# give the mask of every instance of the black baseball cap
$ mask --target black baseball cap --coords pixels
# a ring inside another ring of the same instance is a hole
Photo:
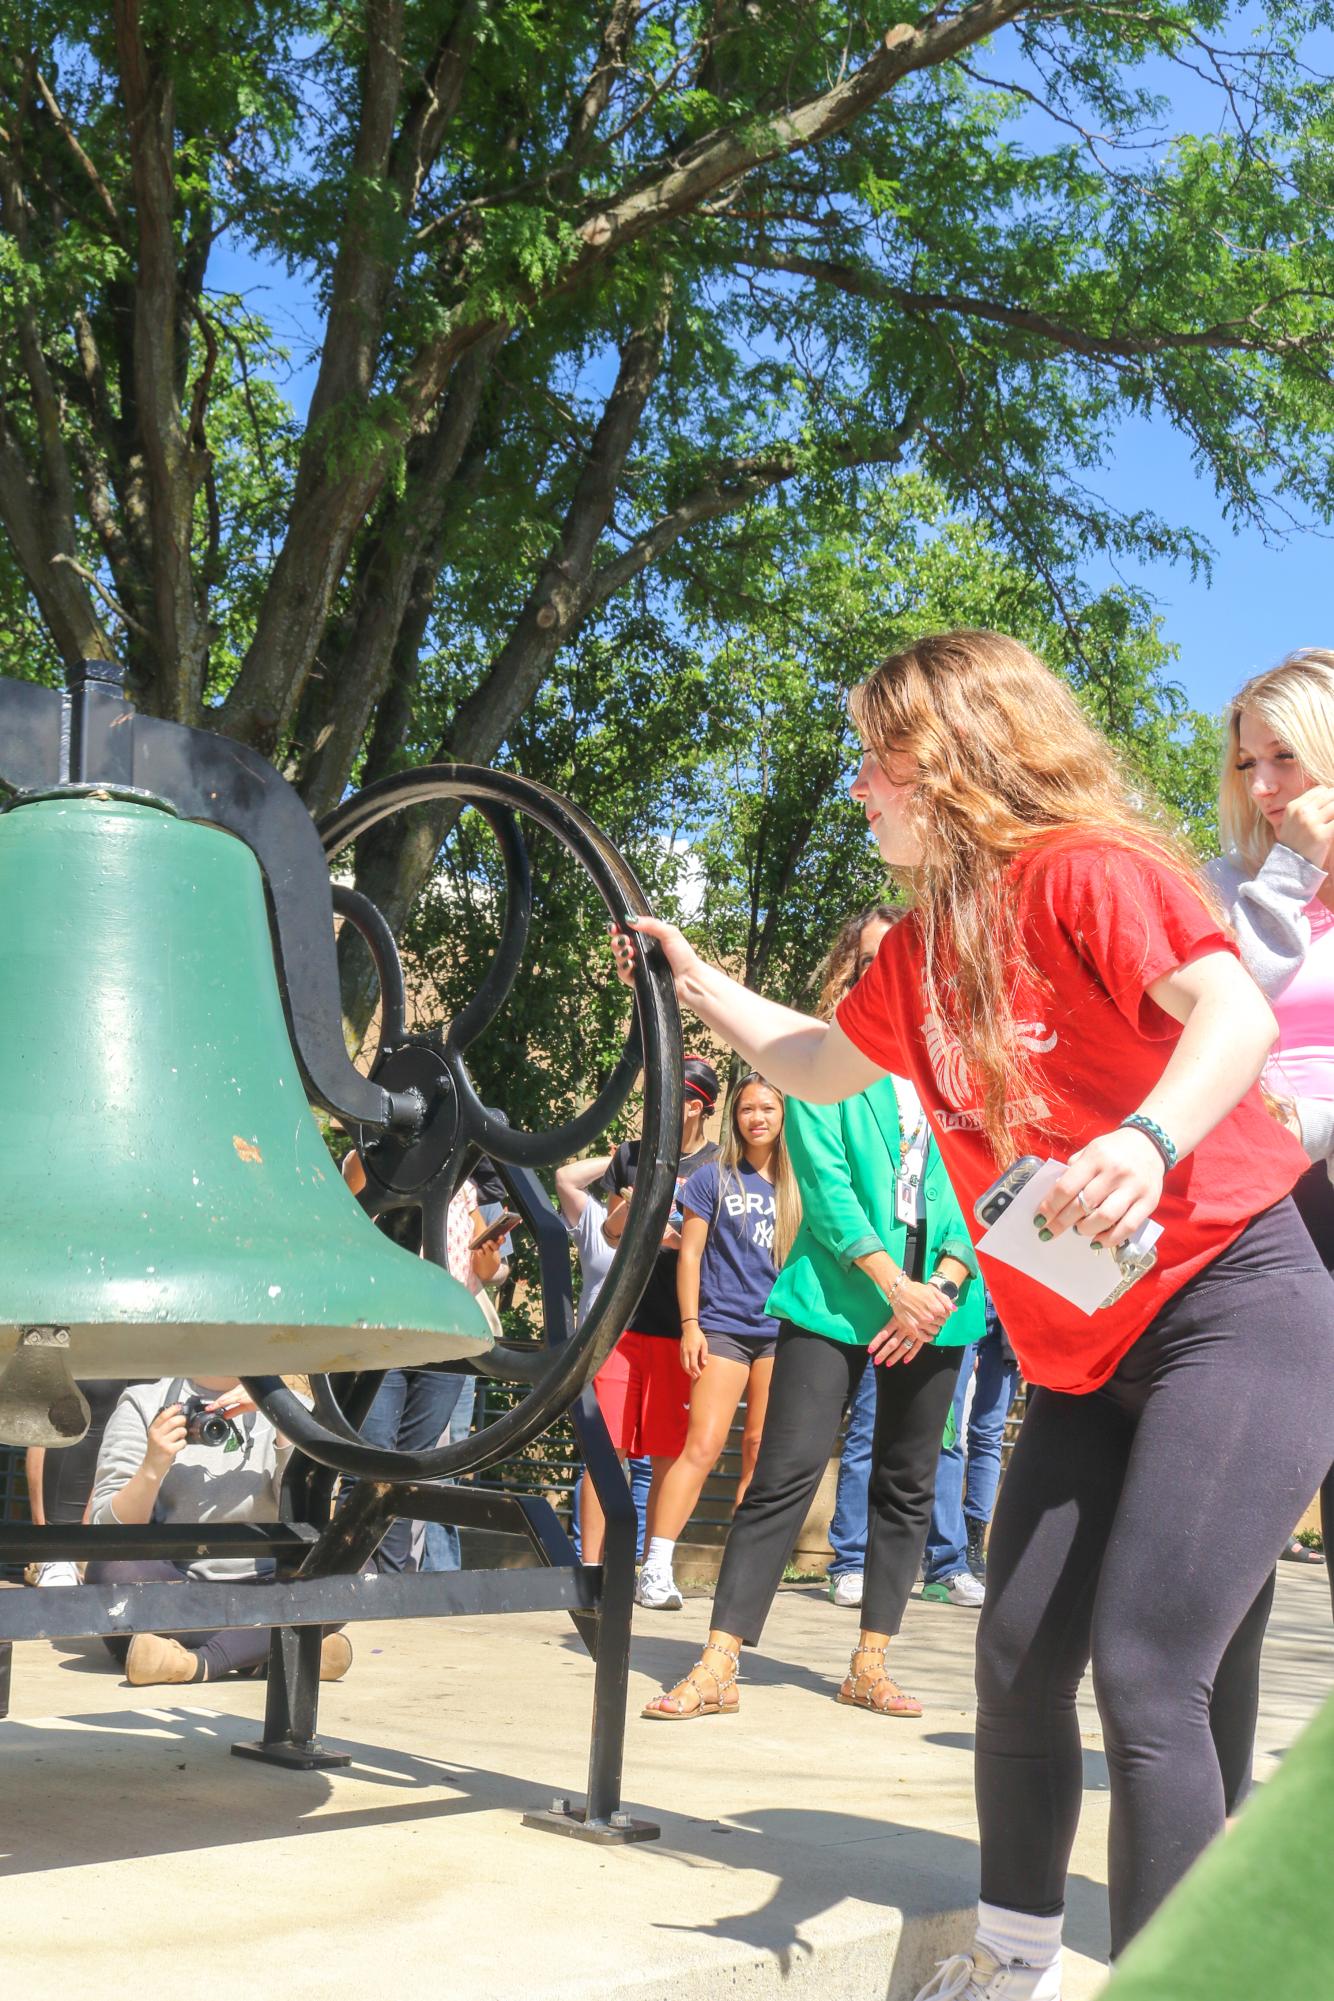
[[[706,1058],[688,1053],[683,1062],[683,1080],[686,1093],[702,1102],[706,1111],[712,1111],[716,1104],[720,1088],[718,1075],[713,1065]]]

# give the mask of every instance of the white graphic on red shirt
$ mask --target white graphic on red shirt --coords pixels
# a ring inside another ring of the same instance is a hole
[[[982,1121],[961,1045],[936,1014],[929,1012],[922,1024],[923,1037],[939,1089],[953,1110],[939,1109],[940,1124],[946,1129],[980,1129]],[[1044,1022],[1032,1021],[1016,1024],[1016,1037],[1022,1047],[1035,1054],[1048,1054],[1060,1040],[1056,1031],[1048,1032]],[[1039,1094],[1006,1106],[1005,1123],[1013,1125],[1037,1122],[1049,1116],[1049,1108]]]
[[[964,1109],[975,1096],[971,1086],[962,1050],[956,1038],[949,1032],[936,1014],[928,1013],[922,1025],[923,1036],[938,1086],[947,1101],[957,1109]]]

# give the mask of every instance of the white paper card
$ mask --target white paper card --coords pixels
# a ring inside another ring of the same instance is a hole
[[[977,1249],[1033,1278],[1090,1316],[1121,1283],[1122,1273],[1114,1258],[1106,1250],[1096,1251],[1088,1239],[1070,1229],[1048,1242],[1041,1241],[1033,1220],[1042,1199],[1064,1172],[1066,1163],[1049,1159],[1038,1169],[978,1242]],[[1162,1235],[1162,1226],[1150,1220],[1131,1239],[1137,1249],[1150,1249]]]

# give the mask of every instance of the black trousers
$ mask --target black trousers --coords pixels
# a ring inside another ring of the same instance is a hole
[[[1334,1289],[1290,1200],[1254,1219],[1237,1241],[1163,1307],[1105,1386],[1081,1397],[1035,1389],[998,1503],[989,1548],[987,1595],[979,1630],[976,1776],[985,1901],[1044,1916],[1059,1912],[1083,1792],[1076,1692],[1090,1658],[1110,1774],[1109,1886],[1113,1953],[1117,1955],[1224,1823],[1223,1769],[1211,1726],[1211,1694],[1226,1648],[1260,1591],[1295,1520],[1327,1466],[1334,1434]]]
[[[864,1630],[896,1634],[919,1569],[931,1516],[937,1465],[959,1366],[959,1347],[926,1346],[908,1363],[888,1367],[868,1363],[867,1351],[785,1323],[780,1330],[764,1427],[754,1477],[730,1527],[714,1602],[712,1626],[756,1644],[784,1569],[834,1447],[839,1421],[867,1366],[876,1367],[876,1401],[862,1617]]]

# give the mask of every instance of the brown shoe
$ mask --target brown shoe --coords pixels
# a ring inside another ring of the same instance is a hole
[[[201,1663],[197,1655],[174,1637],[141,1632],[131,1639],[125,1661],[126,1680],[133,1686],[191,1683],[201,1678]]]
[[[340,1631],[326,1635],[322,1642],[319,1679],[322,1683],[342,1680],[352,1663],[353,1653],[350,1643]]]

